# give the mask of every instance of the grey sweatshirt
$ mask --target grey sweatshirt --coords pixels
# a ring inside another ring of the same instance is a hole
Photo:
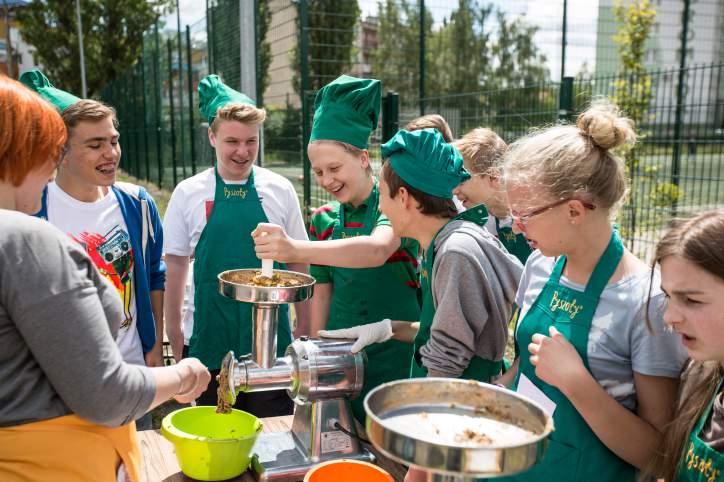
[[[114,339],[123,315],[121,301],[114,287],[104,279],[80,246],[48,222],[13,211],[0,210],[0,426],[11,426],[58,417],[72,413],[93,422],[109,426],[116,426],[130,422],[146,412],[155,395],[155,383],[149,368],[124,364]]]
[[[499,361],[503,358],[507,337],[507,327],[523,267],[518,259],[508,253],[501,243],[484,228],[467,221],[457,220],[447,224],[435,239],[435,256],[432,274],[432,284],[433,298],[436,310],[431,329],[430,339],[420,350],[422,361],[431,376],[459,377],[475,355],[487,360]]]

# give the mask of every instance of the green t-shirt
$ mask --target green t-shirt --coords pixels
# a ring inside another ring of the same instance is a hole
[[[402,238],[400,247],[388,259],[385,264],[394,264],[395,272],[401,280],[411,287],[419,287],[418,266],[418,260],[419,244],[414,240],[407,238]],[[333,230],[339,214],[339,202],[333,201],[317,209],[311,217],[309,231],[310,239],[314,241],[320,241],[332,239]],[[362,228],[367,211],[367,204],[366,202],[355,208],[349,204],[345,204],[345,228]],[[318,283],[332,283],[332,270],[335,268],[331,266],[311,265],[310,274],[315,277]],[[390,221],[379,211],[373,229],[382,226],[390,226]]]

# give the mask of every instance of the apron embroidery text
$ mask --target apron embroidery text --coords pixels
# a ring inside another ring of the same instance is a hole
[[[231,189],[226,187],[224,187],[224,195],[226,199],[229,199],[233,197],[238,197],[242,199],[245,199],[247,192],[242,188],[235,189]]]
[[[706,477],[708,482],[715,482],[721,476],[721,471],[712,466],[713,460],[710,458],[706,460],[695,453],[695,448],[693,443],[690,443],[690,445],[686,455],[686,463],[687,469],[697,471]]]
[[[559,310],[569,313],[571,319],[575,318],[575,317],[584,307],[576,303],[576,299],[569,301],[564,300],[558,297],[558,291],[555,291],[552,298],[549,306],[552,313]]]

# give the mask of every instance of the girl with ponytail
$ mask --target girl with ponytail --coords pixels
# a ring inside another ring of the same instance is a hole
[[[612,481],[635,481],[638,469],[646,467],[658,447],[664,427],[671,419],[679,372],[686,356],[675,334],[665,332],[662,317],[664,295],[657,290],[648,307],[652,330],[647,329],[647,301],[652,269],[625,248],[611,221],[627,192],[627,182],[623,160],[613,150],[636,139],[633,123],[608,104],[595,104],[579,116],[575,125],[554,126],[534,133],[514,143],[505,157],[503,175],[515,231],[523,233],[535,251],[528,258],[515,300],[521,311],[515,335],[517,359],[502,381],[523,394],[549,400],[556,428],[543,461],[528,471],[510,478],[517,481]]]

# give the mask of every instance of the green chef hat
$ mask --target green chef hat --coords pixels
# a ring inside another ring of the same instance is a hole
[[[81,99],[69,93],[54,87],[47,77],[38,69],[34,69],[24,73],[20,76],[19,81],[37,93],[56,107],[61,113]]]
[[[199,94],[199,106],[200,112],[208,121],[210,125],[216,117],[218,109],[230,103],[238,103],[256,106],[256,103],[250,98],[244,94],[233,89],[223,83],[216,74],[207,76],[199,82],[198,90]]]
[[[410,132],[405,130],[400,130],[386,143],[381,146],[383,158],[388,158],[391,167],[396,174],[409,185],[427,194],[446,199],[452,199],[452,192],[454,188],[471,177],[463,166],[463,158],[455,147],[445,142],[440,132],[435,129],[429,128]]]
[[[315,111],[310,141],[321,140],[333,140],[343,142],[361,149],[367,149],[370,133],[377,127],[381,98],[381,84],[379,80],[373,79],[364,79],[343,75],[332,82],[323,87],[317,94],[315,101]]]

